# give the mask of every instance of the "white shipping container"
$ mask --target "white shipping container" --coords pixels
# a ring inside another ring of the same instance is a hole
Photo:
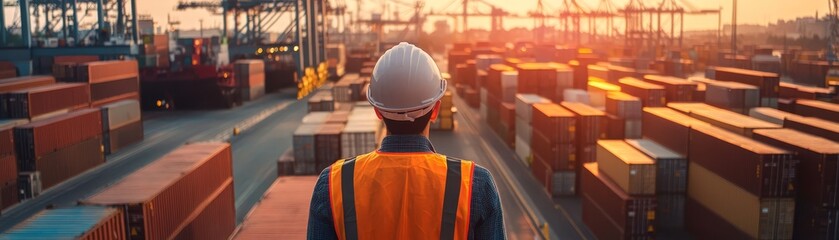
[[[516,136],[515,139],[515,151],[520,160],[526,165],[528,166],[531,164],[529,164],[531,160],[531,149],[529,145],[519,136]]]
[[[588,92],[584,90],[578,89],[565,89],[563,92],[563,97],[565,102],[570,102],[579,103],[590,104],[590,97]]]
[[[516,115],[515,132],[516,136],[521,138],[527,145],[530,145],[532,136],[532,126],[526,122],[527,121],[523,119],[517,116]]]
[[[535,94],[516,94],[516,98],[515,107],[516,115],[522,119],[529,124],[532,122],[532,105],[536,103],[550,103],[550,100],[542,97]]]
[[[502,72],[501,78],[502,102],[513,103],[516,101],[516,97],[518,77],[518,72],[509,71],[507,72]]]
[[[318,124],[325,123],[328,118],[331,114],[331,112],[311,112],[304,116],[302,120],[302,124]]]
[[[348,158],[367,153],[376,150],[379,131],[382,127],[380,125],[372,122],[351,122],[342,130],[341,137],[341,158]]]
[[[110,131],[134,122],[141,121],[141,114],[140,105],[139,101],[135,100],[124,100],[102,106],[101,109],[108,109],[102,112],[107,112],[106,120]]]

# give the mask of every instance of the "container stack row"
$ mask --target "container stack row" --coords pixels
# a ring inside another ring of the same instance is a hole
[[[214,239],[220,236],[230,236],[236,226],[232,170],[232,156],[230,145],[226,143],[195,143],[180,147],[141,169],[127,176],[122,180],[83,200],[76,206],[44,210],[17,225],[0,235],[1,239]]]
[[[42,192],[105,162],[105,156],[142,140],[144,135],[139,100],[139,75],[136,61],[91,61],[85,57],[55,58],[62,63],[73,63],[59,72],[61,82],[52,76],[31,76],[0,79],[0,130],[3,134],[3,145],[6,150],[1,152],[3,168],[1,192],[3,209],[17,202],[37,196]]]
[[[233,63],[234,67],[233,75],[238,84],[240,93],[243,101],[249,101],[257,99],[264,95],[266,91],[265,82],[266,78],[265,71],[265,62],[262,60],[238,60]]]

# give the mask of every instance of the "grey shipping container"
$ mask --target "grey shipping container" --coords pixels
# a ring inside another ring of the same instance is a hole
[[[666,193],[670,194],[675,193],[683,193],[686,191],[687,173],[687,159],[683,156],[649,139],[627,139],[626,142],[656,161],[656,193]]]
[[[642,123],[642,128],[643,136],[661,144],[671,150],[682,155],[687,156],[690,148],[689,140],[690,128],[697,125],[709,125],[708,123],[695,119],[670,108],[645,108]]]
[[[315,136],[323,124],[301,124],[295,131],[293,135],[293,145],[295,160],[295,174],[316,174],[317,172],[315,160],[316,153],[315,144]]]
[[[142,118],[139,101],[135,100],[123,100],[121,101],[105,105],[101,107],[104,118],[103,125],[107,125],[107,129],[112,130],[137,121],[140,121]]]
[[[121,149],[133,144],[140,142],[144,139],[144,130],[142,121],[136,121],[120,127],[109,131],[107,135],[109,137],[103,141],[105,152],[106,154],[110,154],[118,151]]]
[[[329,166],[341,157],[341,133],[346,125],[339,123],[330,123],[328,124],[323,124],[317,132],[315,136],[315,154],[316,170],[319,172]]]
[[[744,114],[748,114],[749,109],[760,106],[759,88],[750,85],[733,82],[726,82],[718,81],[711,84],[706,84],[706,91],[705,100],[708,104],[733,111]]]
[[[656,210],[656,226],[660,229],[670,229],[679,230],[683,229],[685,220],[685,202],[686,198],[685,193],[665,193],[665,194],[656,194],[656,201],[657,205]]]
[[[552,177],[551,192],[553,196],[572,196],[576,194],[576,180],[577,176],[576,171],[556,171],[551,174]]]
[[[535,94],[516,94],[515,109],[516,107],[516,116],[517,116],[525,120],[526,123],[530,123],[532,119],[532,104],[537,103],[546,103],[551,102],[550,100],[539,96]]]
[[[609,92],[606,96],[606,113],[616,116],[623,119],[640,119],[642,115],[642,103],[640,99],[634,96],[621,92]]]

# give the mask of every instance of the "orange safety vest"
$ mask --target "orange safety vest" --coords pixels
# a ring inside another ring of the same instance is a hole
[[[339,239],[351,240],[362,239],[432,239],[436,237],[443,239],[468,239],[471,192],[474,164],[470,161],[451,158],[435,153],[398,153],[372,152],[354,158],[338,161],[332,165],[329,178],[329,193],[335,230]]]

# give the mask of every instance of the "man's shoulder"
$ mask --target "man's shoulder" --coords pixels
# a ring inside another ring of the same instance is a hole
[[[469,161],[473,163],[474,165],[473,180],[484,181],[492,182],[492,176],[489,170],[478,164],[473,161],[459,158],[456,157],[446,156],[448,160],[459,161]]]

